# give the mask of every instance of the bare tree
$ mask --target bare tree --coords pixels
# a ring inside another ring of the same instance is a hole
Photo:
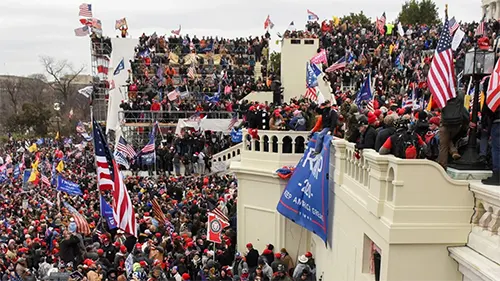
[[[51,104],[54,102],[54,91],[48,82],[46,76],[43,74],[33,74],[28,76],[25,80],[25,85],[27,97],[31,102],[37,103],[41,102]]]
[[[2,76],[0,79],[0,99],[8,101],[11,103],[11,107],[7,107],[7,103],[2,103],[2,111],[7,114],[18,114],[21,108],[23,101],[25,97],[24,94],[25,94],[23,81],[23,77],[9,76]]]
[[[49,84],[56,93],[58,93],[63,100],[63,102],[67,102],[70,96],[75,90],[73,86],[73,81],[84,71],[84,65],[78,68],[74,68],[72,64],[65,60],[56,61],[54,58],[47,56],[41,56],[40,58],[41,62],[50,78],[54,80],[54,82]]]

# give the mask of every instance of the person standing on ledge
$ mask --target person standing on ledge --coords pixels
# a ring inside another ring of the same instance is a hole
[[[489,125],[486,126],[489,128],[489,136],[491,140],[491,165],[493,173],[491,177],[482,180],[482,183],[486,185],[491,185],[500,186],[500,106],[495,107],[493,103],[492,108],[495,110],[491,110],[490,107],[485,105],[483,109],[481,122]],[[486,130],[485,134],[488,134]]]
[[[318,119],[316,124],[311,132],[311,136],[314,132],[319,131],[316,141],[314,155],[320,154],[323,146],[323,140],[326,135],[331,135],[337,125],[338,121],[337,105],[332,106],[330,101],[326,101],[321,104],[319,108],[316,109],[317,113],[322,116]],[[318,125],[321,124],[321,126]]]

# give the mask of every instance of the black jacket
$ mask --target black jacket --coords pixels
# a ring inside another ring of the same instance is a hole
[[[395,133],[396,129],[395,127],[388,127],[379,131],[377,135],[375,143],[375,147],[374,149],[378,152],[387,139]]]
[[[326,107],[322,109],[321,108],[322,122],[322,129],[329,128],[329,131],[333,133],[335,128],[336,128],[338,121],[338,115],[336,111],[331,109],[330,107]]]
[[[251,249],[248,253],[246,257],[246,261],[248,265],[249,268],[253,268],[258,266],[258,263],[259,253],[257,250],[253,249]]]
[[[369,126],[368,126],[365,132],[361,136],[361,137],[360,141],[356,144],[356,148],[361,149],[375,149],[375,145],[377,134],[376,130],[371,125]]]

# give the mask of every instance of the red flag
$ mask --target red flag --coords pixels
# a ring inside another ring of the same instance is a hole
[[[222,243],[221,234],[223,229],[229,226],[229,223],[226,222],[213,213],[208,213],[208,221],[207,240],[216,243]]]

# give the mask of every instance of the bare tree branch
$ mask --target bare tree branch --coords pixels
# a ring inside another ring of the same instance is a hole
[[[56,61],[54,58],[46,56],[41,56],[40,60],[50,78],[51,78],[55,81],[53,83],[49,83],[54,90],[59,93],[62,98],[64,102],[67,102],[72,91],[72,87],[73,81],[84,71],[84,65],[78,68],[74,68],[73,65],[66,60]]]

